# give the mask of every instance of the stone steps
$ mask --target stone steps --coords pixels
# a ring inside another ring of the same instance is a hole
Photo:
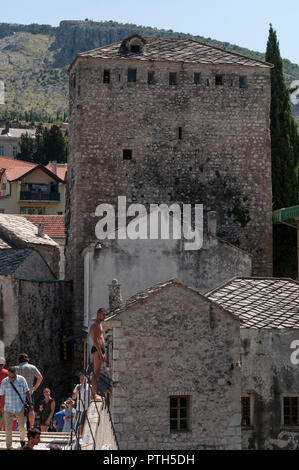
[[[69,443],[71,437],[71,433],[66,433],[58,432],[54,433],[44,432],[41,435],[40,443],[33,448],[36,450],[49,450],[50,445],[58,444],[63,450],[70,450]],[[19,431],[13,431],[12,436],[13,434],[13,449],[20,449],[20,436]],[[0,431],[0,450],[6,449],[5,435],[5,431]],[[74,433],[72,438],[75,439]]]

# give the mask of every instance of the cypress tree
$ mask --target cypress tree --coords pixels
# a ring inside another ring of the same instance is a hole
[[[286,85],[283,73],[283,63],[280,54],[279,44],[276,33],[270,24],[269,36],[267,44],[267,48],[265,57],[266,61],[271,63],[275,66],[271,71],[271,108],[270,112],[271,124],[270,128],[271,134],[272,176],[273,210],[288,207],[298,204],[298,188],[296,170],[299,159],[299,141],[297,127],[292,115],[288,89]],[[296,265],[296,230],[285,226],[278,226],[274,225],[273,232],[273,253],[274,275],[279,276],[289,276],[296,277],[297,266]]]

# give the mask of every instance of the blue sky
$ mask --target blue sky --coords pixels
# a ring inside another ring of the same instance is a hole
[[[34,22],[50,24],[56,26],[63,19],[92,19],[96,21],[111,20],[167,29],[199,35],[233,43],[254,50],[265,51],[268,34],[269,25],[270,21],[277,32],[282,56],[294,62],[299,64],[299,48],[298,29],[299,23],[299,0],[249,0],[245,2],[240,0],[115,0],[89,0],[85,2],[81,0],[52,0],[48,2],[42,2],[38,0],[14,0],[12,7],[1,8],[0,22],[29,24]]]

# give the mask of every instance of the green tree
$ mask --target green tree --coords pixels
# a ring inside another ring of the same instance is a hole
[[[273,210],[278,209],[298,204],[298,186],[296,170],[299,159],[299,139],[296,124],[292,116],[289,98],[289,91],[284,80],[283,69],[283,63],[280,54],[279,44],[276,33],[270,24],[269,34],[265,59],[274,65],[271,71],[271,108],[270,112],[271,124],[272,185],[273,201]],[[274,275],[281,276],[296,276],[296,230],[283,226],[274,226],[273,233],[273,251]]]
[[[17,159],[30,162],[34,162],[35,143],[34,140],[31,135],[30,135],[26,132],[26,133],[21,135],[20,146],[20,151],[17,155]]]

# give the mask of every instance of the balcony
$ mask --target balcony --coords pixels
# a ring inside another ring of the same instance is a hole
[[[59,202],[60,200],[60,192],[46,192],[42,191],[38,192],[34,191],[21,191],[20,194],[20,200],[23,201],[40,201],[55,202]]]

